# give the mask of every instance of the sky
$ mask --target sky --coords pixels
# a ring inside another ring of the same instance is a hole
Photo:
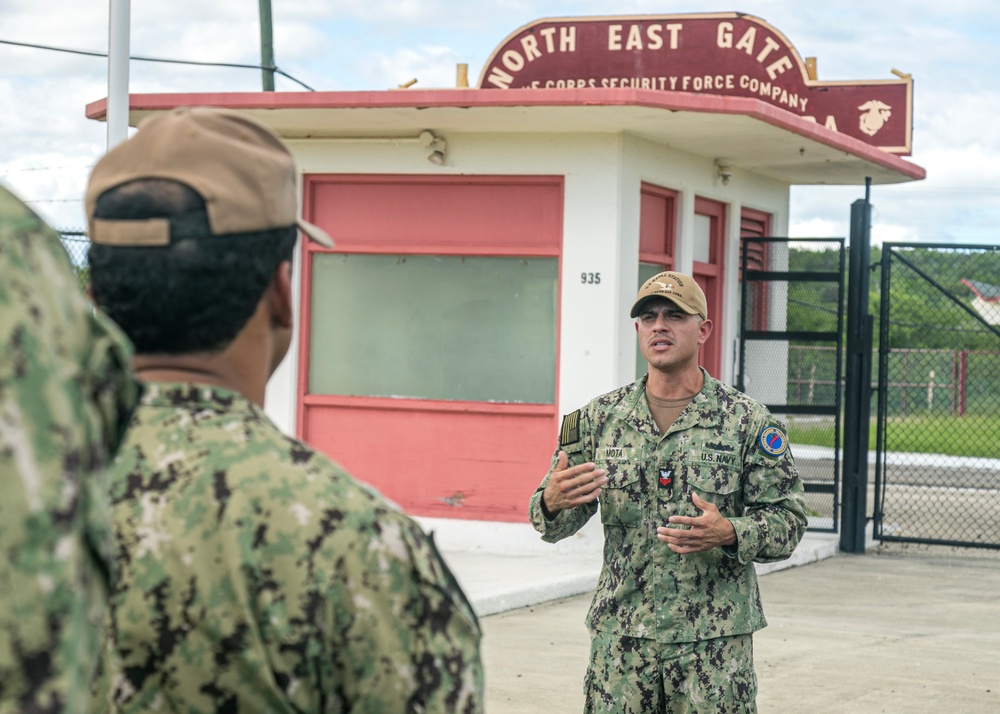
[[[874,241],[1000,244],[1000,12],[997,0],[827,0],[821,3],[796,0],[685,1],[661,0],[346,0],[273,0],[274,59],[283,71],[316,90],[384,90],[416,79],[415,88],[453,87],[457,63],[467,63],[472,85],[492,52],[514,30],[537,19],[552,17],[740,11],[764,19],[787,37],[802,57],[817,57],[820,81],[892,79],[892,68],[914,75],[913,162],[927,170],[926,180],[872,188]],[[55,227],[70,231],[84,228],[83,196],[89,170],[106,149],[106,126],[85,117],[85,105],[107,96],[107,59],[3,44],[17,42],[96,52],[107,52],[109,0],[0,0],[0,179]],[[259,0],[140,0],[131,6],[131,56],[260,65]],[[130,66],[130,92],[260,91],[261,71],[133,61]],[[847,237],[850,203],[864,195],[864,187],[793,187],[789,235],[796,237]],[[278,75],[276,91],[305,91],[301,85]]]

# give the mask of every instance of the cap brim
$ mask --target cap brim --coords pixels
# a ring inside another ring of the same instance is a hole
[[[698,310],[675,299],[664,295],[648,295],[637,300],[634,304],[630,313],[630,318],[637,318],[643,305],[650,300],[655,299],[663,299],[673,304],[684,312],[691,315],[700,315]]]
[[[330,248],[334,248],[334,242],[327,232],[321,228],[300,218],[296,222],[299,229],[311,240],[325,247]]]

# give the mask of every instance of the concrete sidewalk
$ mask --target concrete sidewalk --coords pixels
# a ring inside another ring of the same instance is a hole
[[[482,617],[593,591],[596,585],[602,562],[603,535],[599,519],[593,518],[577,535],[554,544],[544,542],[529,524],[500,523],[446,519],[417,518],[425,530],[432,533],[439,548],[478,614]],[[833,556],[838,550],[837,535],[807,533],[791,558],[783,562],[757,566],[759,575],[814,562]]]

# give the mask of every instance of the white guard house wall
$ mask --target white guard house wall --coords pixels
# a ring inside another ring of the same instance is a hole
[[[292,349],[268,385],[265,408],[280,427],[306,440],[417,517],[525,523],[527,501],[546,471],[556,447],[560,418],[602,393],[632,381],[642,372],[630,308],[640,281],[666,267],[705,279],[714,331],[701,359],[713,375],[732,383],[740,322],[740,238],[749,222],[777,236],[788,231],[790,186],[797,184],[891,183],[922,178],[925,171],[893,154],[756,98],[637,89],[479,89],[352,92],[131,95],[130,122],[180,106],[221,106],[253,116],[282,134],[298,158],[305,216],[332,233],[335,249],[301,244],[293,267],[298,311]],[[784,325],[784,298],[768,295],[768,322]],[[87,106],[88,117],[104,118],[106,101]],[[774,369],[782,370],[784,345],[774,344]]]

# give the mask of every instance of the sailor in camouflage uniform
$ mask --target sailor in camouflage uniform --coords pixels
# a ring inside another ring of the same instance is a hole
[[[114,452],[139,390],[130,372],[131,348],[123,334],[109,321],[93,311],[81,288],[57,234],[9,192],[0,186],[0,712],[85,712],[90,679],[98,649],[100,620],[106,596],[110,549],[107,520],[107,461]]]
[[[430,540],[411,519],[308,446],[282,434],[261,410],[266,381],[288,350],[292,325],[291,259],[298,227],[327,248],[333,243],[321,229],[298,220],[294,165],[290,153],[270,130],[238,114],[212,109],[181,109],[147,119],[134,137],[107,154],[93,170],[86,199],[91,229],[92,293],[136,343],[136,371],[147,387],[110,476],[118,574],[112,591],[106,656],[94,692],[95,710],[213,712],[479,712],[483,705],[483,681],[476,616]]]
[[[707,374],[697,363],[698,350],[711,333],[704,294],[691,276],[667,271],[652,278],[641,287],[632,309],[642,353],[649,364],[648,373],[635,383],[601,396],[564,418],[559,444],[549,472],[530,500],[529,516],[545,541],[554,542],[576,533],[599,508],[605,533],[604,564],[588,619],[593,644],[585,684],[586,712],[671,713],[755,712],[756,682],[752,656],[752,633],[766,626],[753,563],[788,559],[806,530],[802,485],[788,448],[785,432],[763,406]]]

